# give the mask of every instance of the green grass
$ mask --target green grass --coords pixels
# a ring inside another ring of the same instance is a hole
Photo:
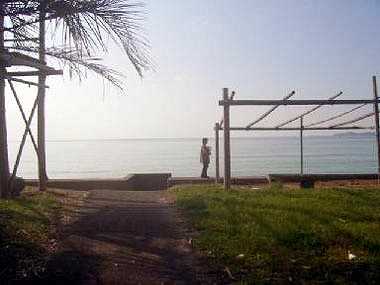
[[[176,187],[169,191],[175,194],[177,205],[191,221],[199,233],[194,242],[195,246],[209,256],[211,260],[223,268],[228,267],[236,279],[244,282],[269,283],[277,282],[282,283],[291,281],[308,283],[319,282],[374,284],[380,280],[380,189],[319,189],[310,190],[298,189],[283,189],[279,186],[261,190],[251,190],[247,188],[236,188],[227,193],[217,186],[201,186],[193,185]],[[348,255],[349,251],[357,257],[349,261]]]
[[[48,193],[33,193],[29,192],[22,195],[20,198],[7,200],[0,200],[0,283],[7,283],[13,280],[25,280],[37,278],[44,274],[46,261],[48,254],[48,247],[50,239],[53,235],[52,230],[52,223],[57,220],[59,214],[60,206],[53,195]]]

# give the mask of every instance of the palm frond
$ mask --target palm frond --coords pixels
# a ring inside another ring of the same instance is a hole
[[[148,69],[150,65],[148,50],[149,46],[141,28],[141,23],[143,19],[142,10],[143,4],[139,3],[135,3],[127,0],[89,0],[85,1],[81,0],[72,1],[56,0],[49,3],[48,8],[49,14],[48,18],[55,19],[60,23],[62,23],[65,31],[64,40],[66,44],[73,44],[78,52],[84,52],[87,56],[91,56],[93,51],[101,49],[106,52],[106,45],[104,39],[105,34],[111,36],[114,42],[122,46],[131,62],[140,76],[142,76],[144,70]]]
[[[124,82],[125,76],[119,72],[104,65],[99,63],[102,60],[98,58],[86,57],[81,56],[83,55],[78,54],[76,50],[72,50],[65,48],[50,48],[45,51],[45,55],[51,58],[58,60],[61,64],[63,68],[68,68],[70,76],[76,75],[81,80],[87,76],[87,71],[90,71],[104,78],[114,86],[124,93],[125,90],[125,84]],[[32,54],[38,54],[39,52],[38,47],[29,47],[19,46],[17,47],[13,47],[10,49],[21,51]]]
[[[122,48],[139,75],[143,77],[143,72],[149,69],[151,65],[148,42],[144,35],[141,25],[144,19],[143,4],[132,0],[4,0],[4,14],[9,17],[12,26],[8,30],[14,32],[15,43],[13,48],[31,52],[37,52],[38,48],[21,40],[22,37],[31,37],[37,34],[36,24],[40,21],[39,7],[46,7],[45,21],[53,21],[56,31],[62,31],[62,38],[53,37],[53,46],[63,46],[63,49],[48,48],[47,55],[66,62],[70,69],[80,75],[79,70],[83,67],[87,70],[91,70],[102,76],[122,90],[119,78],[114,71],[104,65],[93,62],[93,58],[101,52],[107,52],[107,40],[109,36],[118,46]]]

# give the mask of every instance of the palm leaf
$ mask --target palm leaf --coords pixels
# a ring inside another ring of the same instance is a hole
[[[149,45],[141,27],[144,17],[142,10],[145,5],[128,0],[10,0],[5,0],[4,7],[4,14],[10,18],[11,26],[8,30],[14,32],[15,44],[12,48],[38,54],[38,47],[21,41],[22,37],[32,37],[37,34],[36,24],[40,21],[39,16],[40,5],[46,5],[46,20],[52,21],[56,31],[62,31],[62,38],[53,37],[53,46],[63,46],[63,48],[47,48],[46,55],[59,60],[69,67],[70,73],[75,73],[82,79],[85,70],[90,70],[100,75],[117,87],[123,90],[122,75],[107,66],[94,62],[94,58],[100,52],[107,52],[106,40],[109,36],[118,46],[122,48],[139,75],[143,77],[143,72],[149,69],[151,65],[149,54]]]
[[[78,54],[76,50],[72,50],[65,48],[50,48],[45,51],[45,55],[51,58],[58,60],[64,68],[68,68],[71,77],[74,73],[81,80],[87,76],[87,71],[90,71],[104,78],[121,91],[125,91],[125,84],[124,82],[125,76],[117,71],[99,63],[102,60],[98,58],[86,57],[81,56],[83,55]],[[11,49],[17,50],[32,54],[38,54],[39,52],[38,47],[29,47],[19,46],[17,47],[12,47]]]

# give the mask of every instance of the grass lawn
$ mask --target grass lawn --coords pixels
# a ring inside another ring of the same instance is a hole
[[[311,190],[299,189],[282,189],[280,185],[258,191],[247,188],[235,188],[228,193],[218,186],[205,186],[191,185],[174,187],[170,191],[176,198],[177,205],[191,222],[200,235],[193,239],[195,246],[209,256],[211,261],[223,268],[227,267],[237,281],[263,283],[287,283],[291,282],[302,283],[342,283],[375,284],[380,282],[380,189],[315,189]]]
[[[45,274],[45,267],[47,256],[55,243],[52,223],[58,220],[58,216],[60,212],[60,205],[53,194],[26,191],[20,198],[7,200],[0,200],[0,283],[3,284],[16,280],[28,280],[33,279]]]

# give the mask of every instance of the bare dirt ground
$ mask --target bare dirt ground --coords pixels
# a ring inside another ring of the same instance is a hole
[[[189,240],[192,235],[185,223],[181,220],[175,207],[166,199],[164,191],[124,191],[97,190],[89,192],[81,207],[72,209],[73,213],[67,213],[71,218],[73,222],[66,225],[60,235],[61,245],[59,249],[61,257],[51,263],[53,268],[68,267],[62,268],[62,274],[72,271],[70,279],[79,284],[202,284],[225,283],[218,279],[218,274],[207,266],[205,260],[193,250]],[[74,270],[71,268],[79,268],[80,273]],[[55,272],[55,277],[59,276],[59,272]]]

